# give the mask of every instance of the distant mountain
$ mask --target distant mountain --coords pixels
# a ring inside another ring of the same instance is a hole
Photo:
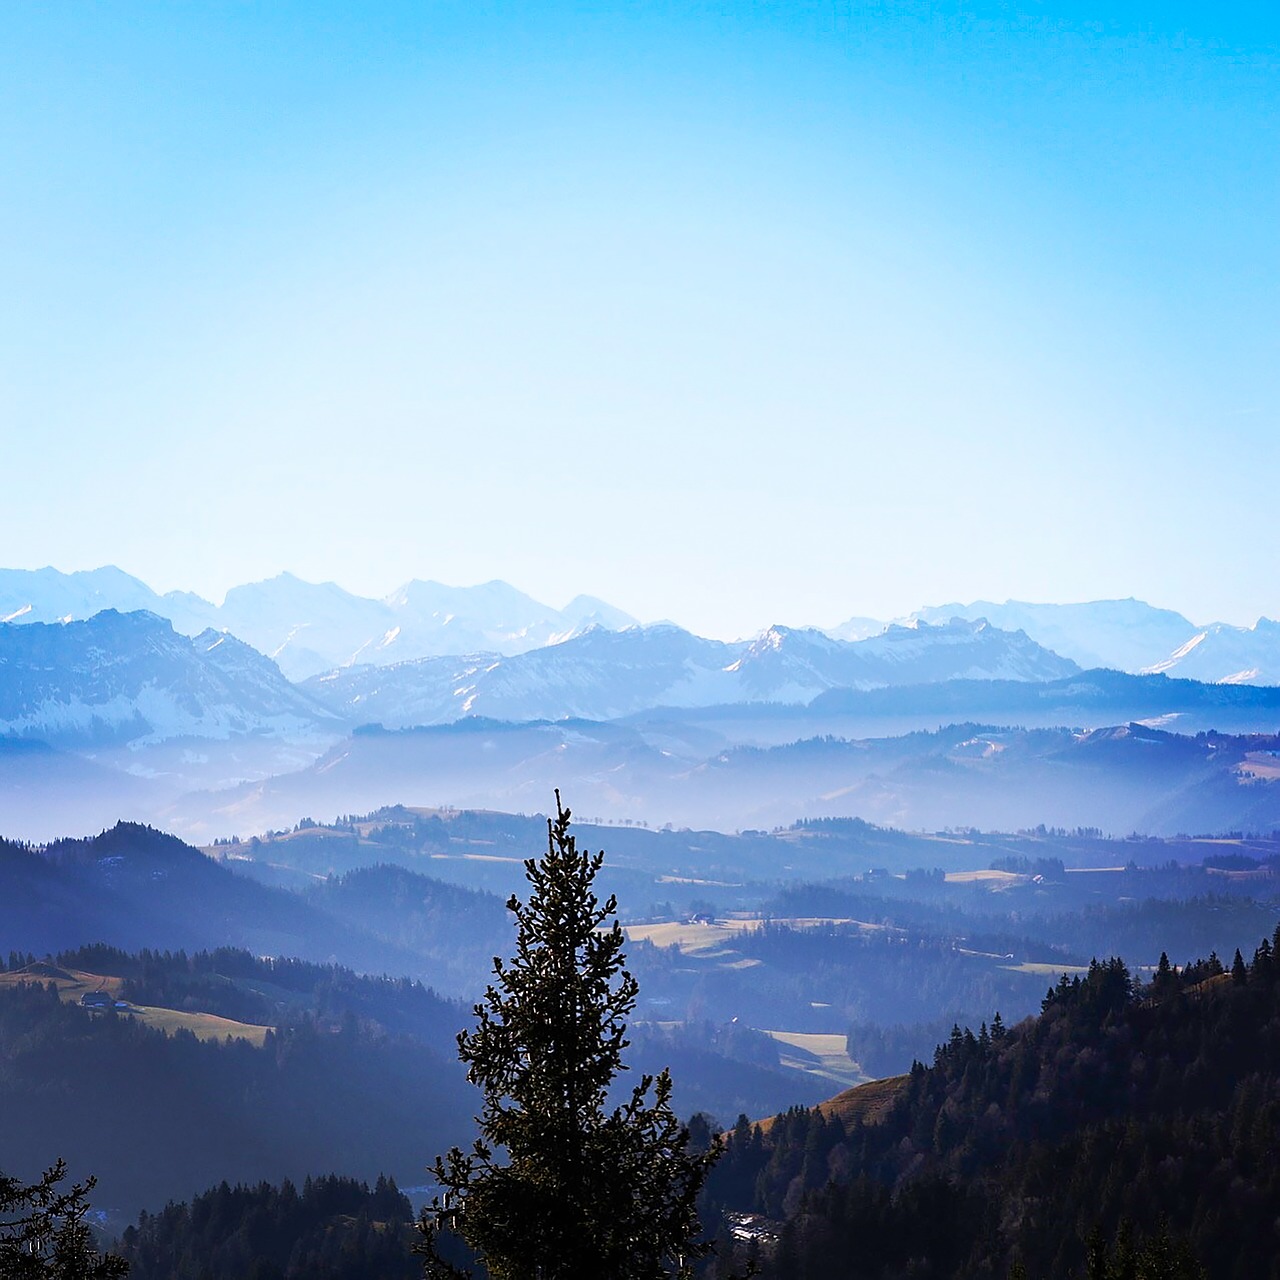
[[[982,620],[951,619],[935,624],[891,625],[877,635],[858,641],[839,642],[818,631],[772,627],[753,642],[736,666],[749,693],[774,701],[804,701],[829,688],[865,689],[966,679],[1055,680],[1078,672],[1077,664],[1041,647],[1020,631],[1003,631]]]
[[[797,737],[817,732],[844,733],[867,732],[867,724],[883,725],[874,732],[907,732],[964,720],[1041,727],[1095,728],[1138,720],[1188,733],[1219,729],[1228,732],[1273,732],[1280,727],[1280,689],[1219,685],[1155,674],[1134,675],[1101,668],[1054,681],[958,680],[941,685],[916,685],[884,690],[832,690],[812,700],[805,712],[809,729],[794,722],[783,731]]]
[[[285,572],[271,579],[230,589],[217,613],[217,623],[272,658],[289,678],[295,680],[351,661],[357,652],[366,652],[368,661],[380,661],[381,645],[396,627],[395,612],[384,602],[357,597],[333,583],[312,584]]]
[[[156,740],[181,736],[223,738],[246,734],[272,733],[302,737],[334,732],[337,718],[305,693],[290,684],[271,661],[231,636],[209,630],[194,639],[176,633],[169,621],[143,611],[122,614],[106,609],[89,620],[62,624],[0,624],[0,734],[40,739],[60,745]]]
[[[428,581],[410,581],[383,601],[357,596],[332,583],[313,584],[285,572],[265,581],[233,587],[219,607],[187,591],[159,595],[139,580],[111,566],[68,574],[49,568],[33,571],[0,569],[0,622],[24,623],[82,621],[107,608],[123,612],[143,610],[169,619],[177,631],[193,636],[208,628],[228,631],[273,659],[289,679],[296,680],[355,662],[378,665],[442,654],[458,655],[480,651],[513,654],[568,638],[593,626],[617,629],[636,624],[633,617],[594,597],[578,596],[561,611],[541,603],[499,580],[472,587],[451,587]]]
[[[1261,617],[1252,627],[1237,627],[1219,623],[1200,631],[1163,661],[1153,664],[1149,671],[1214,683],[1280,686],[1280,622]]]
[[[922,608],[911,619],[934,623],[954,617],[973,619],[984,618],[997,628],[1024,631],[1033,641],[1087,668],[1105,667],[1133,673],[1154,665],[1192,638],[1198,629],[1180,614],[1130,598],[1074,604],[1037,604],[1010,600],[1001,605],[987,601]]]
[[[123,612],[142,610],[170,619],[178,630],[193,635],[213,623],[216,607],[190,593],[175,592],[162,597],[136,578],[110,565],[96,569],[65,574],[50,567],[37,570],[0,569],[0,623],[66,622],[84,620],[107,608]]]
[[[458,659],[434,658],[382,668],[356,666],[307,681],[303,688],[351,721],[379,722],[390,727],[448,722],[473,714],[520,721],[572,717],[606,719],[666,700],[682,705],[731,700],[739,683],[728,670],[746,646],[702,639],[674,626],[663,625],[612,632],[597,627],[562,643],[506,658],[491,653]]]
[[[1038,826],[1095,827],[1119,836],[1134,832],[1167,835],[1221,831],[1269,832],[1280,829],[1280,739],[1272,735],[1187,737],[1136,724],[1092,730],[999,728],[961,723],[934,732],[875,739],[812,738],[765,749],[733,746],[702,755],[657,726],[569,721],[514,724],[476,718],[422,729],[358,731],[307,769],[221,792],[188,794],[161,815],[165,824],[197,835],[247,833],[293,823],[301,813],[324,819],[395,803],[537,812],[554,786],[575,797],[578,812],[612,819],[727,830],[774,827],[803,817],[854,817],[911,830],[937,831],[948,827],[1014,830]]]
[[[564,610],[554,610],[501,581],[463,588],[415,580],[390,595],[386,602],[395,614],[395,629],[377,649],[377,656],[369,652],[353,654],[352,661],[385,663],[435,655],[461,655],[486,651],[509,655],[563,641],[593,626],[614,630],[635,625],[637,620],[604,602],[585,596],[576,597]]]
[[[871,638],[882,633],[889,624],[883,621],[865,617],[855,616],[834,627],[825,629],[827,634],[835,639],[847,641],[857,641]]]
[[[938,626],[893,627],[871,639],[848,644],[816,631],[773,626],[751,643],[706,640],[669,624],[610,631],[597,627],[564,642],[511,657],[480,655],[460,660],[432,659],[386,667],[352,667],[310,680],[303,687],[349,720],[375,722],[391,727],[448,722],[470,713],[514,721],[563,718],[612,719],[656,706],[686,707],[741,702],[804,702],[831,688],[864,688],[961,678],[1054,679],[1075,673],[1076,665],[1044,650],[1019,633],[1006,633],[981,622],[954,621]]]

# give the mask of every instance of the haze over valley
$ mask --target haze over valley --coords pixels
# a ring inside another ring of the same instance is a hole
[[[1166,835],[1217,828],[1267,830],[1280,821],[1270,783],[1280,697],[1271,685],[1240,680],[1238,643],[1215,681],[1181,679],[1176,654],[1208,652],[1214,639],[1177,616],[1133,601],[1074,606],[1027,606],[933,610],[860,639],[777,624],[749,641],[701,639],[671,623],[643,626],[599,602],[545,643],[532,633],[554,613],[502,584],[447,591],[456,611],[413,633],[424,656],[382,663],[361,660],[381,651],[360,638],[368,610],[394,607],[284,577],[227,594],[248,635],[285,637],[267,654],[230,631],[198,626],[187,596],[161,598],[116,569],[87,574],[1,574],[9,620],[0,625],[0,708],[11,836],[50,839],[75,818],[85,831],[111,824],[124,795],[132,816],[197,839],[250,835],[307,814],[328,816],[398,803],[536,809],[559,783],[602,818],[738,829],[822,816],[855,816],[912,828],[1066,825]],[[1132,666],[1191,631],[1205,638],[1135,672],[1082,666],[1027,633],[994,625],[984,613],[1026,626],[1081,656],[1127,650]],[[347,653],[345,664],[291,680],[273,656],[301,635],[307,652]],[[503,636],[510,652],[450,653],[455,637]],[[1271,623],[1255,627],[1254,667],[1264,670]],[[427,591],[418,584],[396,595],[401,604]]]

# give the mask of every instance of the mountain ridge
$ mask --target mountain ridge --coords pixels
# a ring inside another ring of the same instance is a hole
[[[1055,679],[1077,673],[1076,665],[1043,649],[1021,633],[1006,633],[983,622],[952,621],[947,624],[892,628],[872,639],[845,642],[816,630],[771,626],[753,641],[727,642],[705,639],[668,623],[610,631],[595,626],[556,645],[505,658],[500,655],[472,655],[455,664],[439,657],[385,667],[362,666],[337,670],[303,683],[306,691],[349,720],[378,722],[390,727],[448,722],[469,714],[514,721],[572,718],[610,720],[659,705],[682,707],[738,702],[806,702],[827,690],[970,678]]]
[[[0,624],[0,734],[43,739],[57,745],[156,740],[185,736],[220,738],[266,732],[304,737],[338,729],[336,716],[286,679],[271,660],[234,637],[208,630],[193,639],[176,632],[168,620],[143,610],[121,613],[107,608],[84,622]]]
[[[578,595],[561,610],[547,606],[499,579],[469,587],[451,587],[431,580],[412,579],[381,600],[357,595],[331,582],[311,583],[287,571],[260,581],[231,587],[219,606],[191,592],[156,593],[147,584],[112,565],[65,574],[51,567],[35,570],[0,569],[0,621],[21,624],[84,621],[106,608],[124,612],[143,610],[168,619],[179,632],[193,636],[208,628],[231,632],[277,662],[288,677],[297,680],[358,660],[377,663],[487,649],[509,655],[564,639],[596,624],[614,628],[636,624],[632,616],[598,598]]]

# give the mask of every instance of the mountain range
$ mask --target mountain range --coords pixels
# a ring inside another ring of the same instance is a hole
[[[510,654],[550,644],[597,625],[617,629],[637,621],[617,608],[589,596],[578,596],[561,610],[546,606],[500,580],[472,587],[453,587],[430,581],[412,580],[382,600],[357,596],[332,583],[312,584],[286,572],[266,581],[233,587],[219,607],[189,592],[156,593],[144,583],[112,566],[67,574],[48,568],[35,571],[0,569],[0,621],[9,623],[62,622],[87,619],[103,609],[144,610],[169,620],[180,634],[196,635],[208,628],[231,633],[273,659],[289,679],[296,680],[357,661],[381,664],[440,654],[461,654],[480,651]]]
[[[289,618],[309,618],[282,647],[305,670],[341,650],[349,659],[298,682],[245,638],[213,625],[185,634],[214,607],[189,595],[160,596],[116,569],[73,574],[0,572],[0,728],[0,833],[39,840],[56,828],[94,830],[128,814],[207,838],[398,802],[538,808],[556,784],[572,785],[596,814],[661,822],[770,826],[802,816],[855,815],[905,825],[1033,826],[1039,822],[1146,831],[1269,830],[1280,818],[1271,794],[1280,778],[1272,745],[1208,752],[1200,774],[1169,769],[1193,733],[1275,734],[1280,725],[1280,689],[1260,684],[1280,672],[1280,623],[1195,630],[1185,618],[1131,601],[1074,606],[967,606],[981,617],[918,618],[880,628],[855,618],[836,636],[814,628],[770,627],[750,641],[707,640],[669,623],[641,626],[594,600],[555,614],[503,584],[457,590],[415,582],[381,603],[286,576],[232,591],[217,612],[278,636]],[[985,613],[1033,628],[1062,648],[1140,661],[1146,646],[1182,641],[1147,675],[1084,669],[1028,632],[996,625]],[[469,637],[528,646],[540,627],[557,642],[508,653],[492,648],[390,661],[402,639],[377,630],[394,614],[405,621],[411,647]],[[968,746],[927,747],[920,737],[958,725]],[[1132,735],[1121,749],[1094,749],[1102,730]],[[111,602],[167,608],[182,624],[144,608],[101,607]],[[1004,725],[1066,737],[1001,736]],[[1126,629],[1135,648],[1121,655],[1114,647]]]
[[[1037,604],[1017,601],[957,603],[924,608],[911,615],[912,620],[935,622],[953,617],[984,618],[996,627],[1022,630],[1041,644],[1087,668],[1108,668],[1136,673],[1168,657],[1195,635],[1198,628],[1181,614],[1131,599],[1069,604]]]
[[[207,628],[229,632],[275,660],[288,679],[298,681],[352,664],[384,666],[430,657],[493,654],[509,657],[572,638],[595,626],[617,631],[637,624],[634,617],[599,599],[581,595],[557,610],[500,581],[464,588],[415,579],[380,600],[356,595],[332,583],[312,584],[286,572],[261,582],[232,587],[220,606],[183,590],[160,594],[115,566],[64,574],[50,567],[35,571],[0,569],[0,622],[61,622],[86,619],[103,609],[144,610],[169,619],[177,632],[195,637]],[[947,624],[954,618],[987,622],[999,631],[1022,631],[1032,641],[1083,668],[1166,672],[1206,681],[1264,684],[1280,681],[1280,625],[1263,617],[1249,628],[1219,622],[1200,627],[1179,613],[1131,599],[1068,604],[978,601],[925,607],[893,622],[858,615],[824,631],[833,641],[856,642],[880,636],[890,625]]]
[[[1104,668],[1132,673],[1164,673],[1212,683],[1244,683],[1262,685],[1280,683],[1280,624],[1262,617],[1250,628],[1218,622],[1202,628],[1178,613],[1130,598],[1073,604],[1043,604],[1014,601],[959,603],[923,608],[904,620],[907,624],[918,621],[935,623],[955,618],[984,619],[997,628],[1023,631],[1031,640],[1087,669]],[[852,640],[871,633],[872,619],[853,618],[830,633]]]
[[[813,738],[768,748],[736,747],[700,752],[617,722],[558,721],[517,724],[472,718],[454,724],[394,731],[359,730],[302,770],[216,792],[185,795],[160,811],[156,820],[195,839],[276,829],[306,813],[327,819],[393,803],[539,812],[556,786],[575,797],[580,812],[611,820],[719,829],[771,829],[799,818],[855,817],[917,831],[953,828],[1009,831],[1038,826],[1096,827],[1115,835],[1280,830],[1280,738],[1270,735],[1188,737],[1134,724],[1081,732],[1062,728],[1030,730],[959,724],[933,732],[878,739]]]
[[[564,718],[610,719],[658,706],[686,707],[755,702],[803,703],[834,688],[864,689],[965,679],[1053,680],[1075,673],[1079,668],[1017,633],[1003,632],[981,621],[954,620],[940,625],[891,626],[878,636],[855,642],[838,641],[817,630],[772,626],[751,642],[729,643],[704,639],[669,624],[611,632],[597,627],[564,642],[508,658],[481,656],[458,661],[437,658],[385,667],[355,666],[314,678],[301,686],[312,696],[352,722],[378,722],[390,727],[449,722],[469,713],[513,721]]]
[[[825,690],[942,681],[965,677],[1048,680],[1072,674],[1076,666],[1027,640],[979,622],[889,629],[876,638],[851,644],[834,640],[819,632],[772,628],[751,644],[704,640],[671,625],[608,631],[597,625],[564,642],[507,658],[495,654],[343,668],[295,686],[273,661],[229,634],[206,629],[193,639],[177,633],[168,621],[144,611],[122,614],[106,609],[88,620],[63,623],[0,624],[0,733],[63,745],[147,744],[169,739],[269,735],[288,740],[336,736],[355,723],[379,722],[392,726],[445,722],[480,713],[507,720],[558,719],[567,716],[603,720],[665,704],[685,707],[727,702],[804,702]]]

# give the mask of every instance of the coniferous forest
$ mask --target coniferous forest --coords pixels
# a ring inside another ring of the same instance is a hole
[[[1246,960],[1238,951],[1227,966],[1215,955],[1177,970],[1164,960],[1147,981],[1136,979],[1121,960],[1094,961],[1086,973],[1062,977],[1045,993],[1040,1014],[1007,1028],[998,1012],[975,1030],[955,1027],[927,1065],[918,1061],[905,1076],[848,1092],[817,1109],[793,1108],[760,1125],[740,1116],[701,1196],[702,1223],[718,1247],[700,1273],[725,1278],[753,1265],[766,1280],[891,1280],[910,1276],[957,1280],[1254,1280],[1280,1276],[1275,1234],[1280,1174],[1273,1155],[1280,1135],[1280,929]],[[418,1274],[412,1209],[393,1181],[379,1177],[374,1188],[346,1177],[314,1176],[299,1183],[222,1185],[142,1217],[120,1238],[118,1249],[141,1280],[312,1276],[335,1280]],[[135,1058],[143,1067],[168,1044],[187,1057],[229,1053],[229,1048],[168,1041],[156,1033],[59,1009],[51,994],[31,985],[6,995],[5,1042],[28,1038],[32,1053],[65,1051],[68,1039],[52,1040],[50,1017],[65,1019],[73,1041],[145,1036],[153,1047]],[[305,1069],[321,1086],[324,1056],[354,1051],[324,1037],[321,1059],[296,1034],[269,1057],[272,1073]],[[689,1140],[705,1146],[712,1130],[699,1117]],[[267,1080],[249,1074],[238,1088],[262,1089]],[[291,1113],[274,1121],[281,1142]],[[159,1076],[143,1076],[148,1088],[160,1090]],[[179,1067],[195,1080],[194,1058]]]
[[[766,1134],[740,1120],[707,1193],[716,1209],[748,1209],[778,1223],[776,1246],[758,1249],[763,1274],[783,1280],[887,1280],[897,1277],[1055,1277],[1245,1280],[1280,1275],[1276,1230],[1280,1171],[1273,1157],[1280,1137],[1280,975],[1280,930],[1247,961],[1238,953],[1226,971],[1215,956],[1176,972],[1164,959],[1149,983],[1137,983],[1121,960],[1095,961],[1084,976],[1064,977],[1046,993],[1041,1014],[1009,1029],[997,1017],[977,1030],[955,1028],[928,1066],[916,1062],[881,1119],[864,1122],[853,1095],[823,1111],[792,1110],[776,1120]]]

